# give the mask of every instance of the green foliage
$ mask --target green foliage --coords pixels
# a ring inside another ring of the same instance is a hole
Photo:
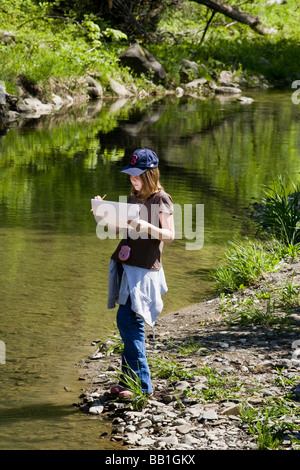
[[[226,263],[215,270],[212,277],[216,282],[216,288],[219,293],[231,293],[242,287],[248,286],[258,281],[266,272],[276,270],[281,259],[297,259],[300,248],[300,187],[294,183],[286,184],[281,175],[271,188],[264,188],[265,196],[262,200],[255,218],[259,228],[268,234],[265,242],[243,242],[231,243],[231,247],[225,252],[224,256]],[[293,279],[281,288],[281,304],[287,308],[296,307],[299,303],[299,288],[294,286]]]
[[[199,341],[194,341],[196,340],[192,338],[192,339],[182,342],[180,346],[179,345],[179,350],[178,350],[180,354],[187,354],[185,355],[193,354],[197,352],[204,347],[202,345]]]
[[[8,91],[14,91],[13,84],[18,76],[29,82],[44,85],[50,78],[65,79],[69,84],[70,92],[79,86],[77,79],[89,72],[98,71],[103,78],[103,82],[106,83],[106,76],[119,72],[118,53],[119,42],[127,39],[125,34],[110,27],[102,21],[97,24],[92,17],[86,16],[82,24],[71,18],[51,14],[51,5],[47,3],[35,3],[29,0],[23,2],[18,0],[12,9],[11,1],[5,0],[0,7],[0,19],[3,29],[11,31],[11,41],[0,42],[1,78],[6,83]],[[124,70],[124,74],[130,75]]]
[[[240,407],[241,418],[244,422],[249,424],[249,432],[256,437],[259,450],[271,450],[280,449],[280,448],[286,435],[291,435],[299,430],[299,426],[296,425],[288,420],[289,417],[299,416],[299,409],[290,402],[285,400],[283,401],[275,399],[263,407],[258,409],[245,405]],[[292,440],[296,442],[296,438]]]
[[[160,61],[168,74],[166,85],[175,86],[181,84],[180,65],[182,57],[194,61],[198,64],[200,75],[210,79],[221,69],[227,68],[244,73],[248,77],[262,74],[270,81],[289,83],[298,77],[300,67],[294,57],[299,57],[300,17],[299,6],[297,0],[291,0],[283,5],[266,5],[263,0],[252,3],[246,3],[244,9],[250,13],[257,15],[269,26],[275,27],[278,31],[277,35],[259,36],[246,26],[236,23],[228,25],[228,19],[217,13],[204,36],[202,36],[212,12],[202,5],[189,1],[146,1],[134,0],[130,3],[132,8],[130,17],[124,17],[127,2],[112,3],[112,9],[108,8],[108,1],[74,0],[58,0],[51,2],[28,0],[2,0],[0,8],[1,29],[12,32],[13,36],[11,41],[0,42],[1,79],[5,81],[9,91],[16,91],[13,84],[17,75],[21,75],[35,83],[47,82],[51,76],[70,80],[81,76],[88,72],[97,71],[105,83],[107,75],[119,74],[129,82],[136,80],[127,70],[120,67],[118,55],[127,43],[127,29],[131,33],[130,40],[144,41],[149,31],[154,29],[158,22],[159,34],[146,46]],[[142,77],[143,87],[147,77]]]
[[[247,26],[234,22],[220,14],[216,14],[203,39],[204,30],[212,12],[205,7],[189,1],[182,2],[177,8],[166,11],[160,22],[159,27],[164,33],[160,44],[152,46],[152,50],[160,59],[175,80],[177,74],[177,68],[182,57],[207,66],[212,77],[219,67],[234,70],[243,70],[248,79],[253,75],[259,76],[261,74],[271,82],[281,82],[286,84],[298,78],[299,66],[295,58],[299,56],[300,48],[299,44],[300,32],[299,24],[300,12],[298,0],[292,0],[282,5],[267,5],[264,0],[259,0],[253,3],[248,2],[239,8],[253,15],[257,15],[267,26],[275,28],[278,33],[262,36],[257,34]],[[168,45],[172,53],[168,55]],[[203,74],[203,70],[199,71]]]
[[[128,38],[126,34],[119,30],[111,28],[107,27],[109,28],[106,28],[103,34],[107,37],[113,39],[111,40],[119,41],[123,39],[127,40]]]
[[[284,368],[280,369],[276,368],[278,374],[278,378],[277,376],[274,381],[275,385],[284,388],[294,386],[296,386],[299,380],[299,376],[295,375],[294,375],[290,378],[283,375]]]
[[[278,306],[288,310],[299,306],[300,300],[299,296],[300,294],[300,286],[294,284],[294,274],[291,279],[292,280],[287,280],[285,285],[283,285],[279,288],[273,288],[272,286],[268,286],[277,294],[278,298]]]
[[[91,41],[93,48],[101,47],[103,43],[101,40],[103,38],[110,38],[115,41],[119,41],[123,39],[127,40],[127,35],[121,31],[108,27],[106,27],[102,32],[99,25],[87,17],[86,16],[87,20],[82,25],[87,29],[88,33],[87,36]]]
[[[281,287],[273,287],[272,285],[266,284],[267,291],[262,290],[258,292],[251,298],[245,298],[239,299],[233,294],[226,294],[222,293],[219,298],[220,308],[221,313],[225,316],[225,321],[230,325],[241,325],[245,326],[252,325],[261,325],[269,327],[283,327],[290,324],[290,320],[289,316],[292,309],[298,307],[300,303],[300,286],[294,285],[294,275],[291,280],[287,279],[285,284],[281,283]]]
[[[87,20],[84,24],[85,27],[88,31],[88,37],[91,41],[94,48],[101,46],[101,44],[102,44],[100,40],[101,36],[101,33],[99,25],[90,20]]]
[[[266,250],[262,244],[247,240],[244,242],[240,241],[234,242],[230,242],[230,248],[225,252],[224,256],[226,264],[217,268],[213,273],[212,276],[216,283],[216,289],[220,292],[233,292],[239,289],[254,283],[265,273],[271,271],[276,270],[279,260],[277,254]]]
[[[274,303],[269,300],[267,301],[266,305],[261,306],[251,299],[243,299],[243,300],[234,305],[231,305],[225,309],[227,315],[226,320],[229,325],[233,325],[236,324],[245,326],[252,325],[258,325],[271,326],[278,325],[282,323],[282,319],[277,317],[274,312]]]
[[[189,371],[183,368],[183,366],[172,358],[155,356],[149,360],[149,364],[151,371],[154,376],[158,378],[167,379],[171,381],[178,380],[183,380],[188,379],[195,375],[197,371]]]
[[[138,375],[128,366],[126,366],[126,373],[118,369],[115,370],[121,376],[122,384],[126,389],[133,393],[133,396],[129,398],[132,405],[138,411],[142,409],[146,404],[148,400],[149,395],[143,392],[140,379]],[[116,375],[115,379],[118,380],[121,378]]]
[[[280,259],[285,259],[289,261],[296,261],[300,252],[300,243],[292,244],[286,244],[284,241],[276,239],[272,239],[271,238],[270,243],[267,244],[269,248],[271,251],[275,251]]]
[[[257,221],[260,227],[272,234],[277,239],[278,239],[288,246],[295,245],[300,243],[300,185],[292,182],[288,183],[280,176],[274,184],[273,188],[265,188],[264,191],[265,196],[262,200],[260,213],[257,217]]]

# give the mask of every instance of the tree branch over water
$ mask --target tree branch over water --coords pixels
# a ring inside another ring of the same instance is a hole
[[[256,32],[262,35],[271,34],[276,34],[277,30],[273,28],[269,28],[263,25],[259,17],[240,10],[235,6],[231,6],[226,3],[223,3],[218,0],[190,0],[195,2],[206,6],[214,11],[222,14],[234,20],[247,25],[251,28]]]
[[[77,21],[73,19],[61,16],[48,15],[44,15],[42,16],[38,16],[27,20],[18,25],[17,28],[18,29],[22,28],[27,23],[39,20],[56,19],[58,19],[62,21],[67,22],[69,21],[74,23],[77,24],[78,27],[86,32],[89,32],[84,28],[83,28],[81,24]]]

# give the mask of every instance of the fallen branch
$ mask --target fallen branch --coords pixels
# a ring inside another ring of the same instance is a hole
[[[190,0],[195,2],[206,6],[214,11],[222,14],[240,23],[248,25],[251,28],[256,32],[262,35],[271,34],[276,34],[277,30],[273,28],[268,28],[263,25],[259,17],[240,10],[235,6],[231,6],[226,3],[223,3],[218,0]]]
[[[40,16],[32,18],[29,19],[17,26],[17,29],[19,29],[23,27],[26,24],[33,21],[40,20],[55,19],[59,19],[62,21],[66,22],[70,21],[74,23],[81,29],[86,32],[89,32],[84,28],[82,27],[80,23],[75,20],[68,18],[60,16],[55,16],[47,15],[45,16]]]

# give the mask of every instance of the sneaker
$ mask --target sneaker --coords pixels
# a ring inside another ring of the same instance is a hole
[[[120,394],[122,392],[127,390],[123,387],[119,385],[115,385],[117,386],[112,387],[110,391],[111,394],[116,395]]]
[[[129,398],[134,397],[134,393],[132,391],[125,389],[123,389],[123,390],[119,392],[118,396],[121,398]]]

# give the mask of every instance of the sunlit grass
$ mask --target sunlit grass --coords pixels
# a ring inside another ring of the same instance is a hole
[[[216,283],[216,288],[218,292],[233,292],[239,289],[254,283],[258,281],[261,276],[270,271],[276,270],[279,260],[277,254],[266,250],[262,244],[248,240],[242,241],[231,242],[229,248],[226,250],[224,255],[225,263],[219,267],[211,274]]]
[[[260,228],[265,230],[287,246],[294,246],[300,243],[300,185],[286,180],[280,175],[275,183],[274,181],[273,187],[268,187],[264,188],[264,196],[261,202],[261,209],[257,219]]]
[[[251,14],[257,15],[269,26],[277,29],[277,34],[261,36],[251,30],[248,26],[233,21],[229,28],[225,26],[228,19],[222,15],[216,14],[203,39],[203,35],[211,12],[204,6],[188,1],[181,2],[174,8],[165,8],[158,25],[159,34],[153,42],[144,44],[158,59],[168,73],[166,85],[180,85],[180,68],[181,58],[195,61],[198,65],[201,76],[212,79],[213,75],[225,68],[243,73],[249,78],[253,74],[262,74],[270,81],[290,82],[298,77],[298,64],[294,57],[299,57],[300,12],[297,0],[291,0],[285,4],[268,6],[264,0],[259,0],[253,4],[248,3],[242,8]],[[104,85],[108,83],[108,76],[118,76],[128,83],[141,83],[147,88],[147,77],[138,77],[130,73],[128,69],[120,66],[118,55],[130,44],[123,32],[113,28],[101,18],[89,13],[88,6],[83,16],[84,4],[81,9],[81,16],[74,11],[65,16],[53,15],[51,2],[35,2],[31,0],[2,0],[0,10],[1,29],[12,33],[12,41],[0,42],[1,80],[4,80],[9,91],[15,91],[13,83],[17,76],[22,75],[36,83],[46,81],[51,77],[58,77],[68,79],[79,77],[89,72],[96,72]]]

